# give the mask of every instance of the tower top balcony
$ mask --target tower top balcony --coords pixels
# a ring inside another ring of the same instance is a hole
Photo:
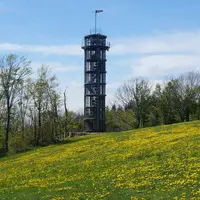
[[[99,47],[103,48],[102,47],[107,50],[110,48],[110,43],[106,41],[107,36],[97,33],[99,34],[90,34],[85,36],[82,42],[82,49],[87,49]]]

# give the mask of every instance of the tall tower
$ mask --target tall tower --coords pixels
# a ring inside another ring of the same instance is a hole
[[[86,35],[84,38],[84,43],[82,47],[84,51],[84,131],[89,132],[105,132],[106,128],[105,123],[105,108],[106,86],[106,51],[109,50],[110,46],[106,41],[107,36],[101,34],[96,32],[96,15],[95,18],[95,34]]]

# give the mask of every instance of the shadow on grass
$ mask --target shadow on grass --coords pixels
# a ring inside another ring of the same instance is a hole
[[[32,151],[33,151],[39,148],[47,147],[51,145],[61,145],[70,144],[86,140],[90,140],[90,138],[86,137],[73,137],[71,138],[67,138],[63,141],[56,142],[47,144],[43,144],[36,146],[32,146],[29,148],[28,148],[25,150],[18,152],[10,152],[6,153],[3,148],[0,148],[0,158],[6,157],[7,156],[18,155]]]
[[[68,138],[63,141],[62,141],[55,143],[54,144],[54,145],[58,145],[69,144],[82,141],[86,140],[90,140],[92,138],[84,137],[86,136],[82,137],[84,136],[80,137],[74,137]]]

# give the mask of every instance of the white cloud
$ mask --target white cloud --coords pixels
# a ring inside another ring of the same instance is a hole
[[[176,75],[189,71],[195,71],[200,69],[200,30],[193,30],[189,31],[175,31],[167,33],[158,33],[152,36],[142,37],[133,37],[115,40],[113,40],[113,46],[110,53],[119,55],[118,60],[116,62],[116,66],[131,67],[133,71],[132,76],[146,76],[153,79],[161,79],[162,77]],[[125,54],[126,58],[123,57]]]
[[[133,75],[136,76],[160,77],[175,75],[190,71],[195,71],[200,69],[200,55],[155,55],[151,56],[144,56],[139,59],[135,60],[132,60],[132,63]]]
[[[50,54],[61,55],[77,55],[75,56],[83,55],[83,51],[81,49],[80,45],[75,44],[67,45],[60,45],[55,46],[51,45],[32,45],[20,44],[4,43],[0,43],[0,51],[6,51],[11,52],[9,51],[16,52],[24,52],[41,53],[46,55]]]
[[[119,82],[111,82],[107,84],[107,89],[116,89],[120,86],[118,85],[121,85],[121,81],[117,81]]]
[[[70,65],[59,62],[49,62],[45,63],[39,62],[32,62],[31,65],[32,68],[35,73],[43,64],[49,66],[51,68],[52,72],[65,72],[74,71],[78,71],[80,70],[82,66],[74,65]]]
[[[152,54],[157,53],[189,53],[200,52],[200,30],[195,30],[193,31],[175,31],[167,33],[158,33],[151,36],[137,36],[125,38],[108,38],[111,42],[110,54],[116,55],[135,54],[141,54],[148,53]],[[6,43],[0,42],[0,51],[5,51],[28,52],[32,52],[45,54],[66,55],[75,55],[82,56],[84,51],[81,49],[81,44],[54,45],[40,45],[18,44]]]
[[[130,54],[141,53],[139,54],[148,53],[152,54],[157,53],[190,53],[199,52],[200,54],[200,30],[196,30],[194,31],[175,31],[163,34],[164,33],[159,33],[152,35],[154,36],[133,37],[118,39],[113,39],[112,43],[111,50],[110,49],[111,54],[116,54],[120,55],[125,54]]]
[[[162,82],[163,77],[168,76],[175,75],[189,71],[195,71],[200,69],[200,30],[192,30],[190,31],[176,31],[165,33],[159,33],[149,36],[138,37],[138,36],[126,38],[118,38],[116,39],[108,38],[111,42],[111,47],[108,58],[111,67],[117,67],[117,73],[113,72],[109,74],[109,78],[107,86],[107,105],[111,102],[113,102],[115,90],[123,83],[125,79],[131,76],[146,76],[153,80],[153,85],[157,82]],[[65,79],[59,79],[62,91],[66,85],[68,88],[68,105],[70,109],[76,110],[83,109],[83,97],[84,93],[83,86],[84,84],[79,77],[83,77],[83,62],[81,66],[67,65],[58,61],[46,63],[51,66],[53,72],[65,72],[69,71],[80,70],[79,75],[77,72],[77,80],[71,81],[70,76],[67,72]],[[58,46],[35,45],[3,43],[0,43],[0,51],[29,52],[33,52],[43,54],[66,55],[70,55],[83,56],[83,52],[81,49],[81,44],[62,45]],[[124,69],[120,67],[128,67],[132,69],[132,73],[128,74],[123,73]],[[42,63],[32,62],[33,69],[37,69]]]

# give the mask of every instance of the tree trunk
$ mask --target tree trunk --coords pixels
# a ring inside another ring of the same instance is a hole
[[[37,145],[37,130],[36,117],[34,113],[34,122],[33,120],[34,126],[34,137],[35,145]]]
[[[25,127],[24,118],[23,117],[21,123],[22,123],[21,127],[22,135],[22,139],[24,139],[25,135]]]
[[[54,115],[55,123],[55,128],[56,138],[58,139],[59,137],[59,141],[60,140],[58,132],[58,114],[56,102],[55,101],[55,106],[54,104],[55,110],[55,117]],[[61,133],[60,132],[60,134],[61,134]]]
[[[142,117],[139,122],[139,128],[143,128],[144,126]]]
[[[55,115],[53,118],[54,130],[54,136],[56,139],[57,140],[58,139],[58,135],[57,126]]]
[[[181,122],[184,122],[184,114],[182,113],[180,113],[180,116]]]
[[[62,129],[60,121],[59,123],[59,128],[60,136],[60,140],[64,141],[64,134],[60,134],[62,133]]]
[[[5,134],[5,152],[8,152],[8,141],[9,137],[10,123],[10,108],[8,103],[7,105],[7,120]]]
[[[51,133],[52,141],[55,141],[54,126],[54,120],[52,120],[51,123]]]
[[[67,131],[67,127],[68,123],[67,125],[68,121],[68,112],[66,104],[66,95],[64,91],[64,101],[65,115],[64,128],[64,138],[66,138]]]
[[[41,137],[41,107],[39,103],[38,112],[38,133],[36,145],[39,145]]]
[[[185,118],[184,108],[183,108],[179,110],[179,115],[181,122],[184,122]]]
[[[189,122],[189,117],[190,113],[189,112],[189,108],[187,106],[186,110],[186,114],[185,112],[186,116],[186,121]]]

